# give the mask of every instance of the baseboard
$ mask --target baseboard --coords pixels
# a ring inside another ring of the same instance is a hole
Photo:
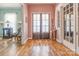
[[[28,39],[24,40],[25,41],[21,43],[24,44],[26,43]]]
[[[58,39],[55,40],[59,43],[64,43]]]

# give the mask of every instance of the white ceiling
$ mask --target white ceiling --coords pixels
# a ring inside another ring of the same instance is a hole
[[[0,7],[21,7],[21,4],[19,3],[0,3]]]

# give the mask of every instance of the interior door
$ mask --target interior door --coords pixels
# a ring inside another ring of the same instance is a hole
[[[65,45],[69,48],[75,51],[75,19],[74,15],[75,17],[74,10],[74,4],[72,3],[70,3],[66,5],[63,10],[64,10],[64,45]]]
[[[64,11],[64,29],[65,31],[64,32],[65,40],[70,41],[68,42],[73,43],[74,39],[73,41],[74,37],[74,24],[73,11],[73,4],[68,4],[66,7],[68,8],[64,8],[64,10],[67,9],[67,11]],[[70,7],[72,8],[69,8]]]
[[[43,14],[42,15],[42,27],[41,25],[42,29],[42,33],[41,36],[42,34],[42,39],[49,39],[50,38],[49,33],[49,14],[45,13]]]
[[[49,14],[47,13],[33,13],[33,24],[32,29],[33,27],[33,34],[32,32],[33,39],[49,39],[50,36],[48,35],[50,34],[49,31]]]

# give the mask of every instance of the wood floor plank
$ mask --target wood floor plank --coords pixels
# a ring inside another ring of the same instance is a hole
[[[59,43],[52,39],[53,40],[47,39],[38,39],[40,40],[36,39],[29,39],[29,41],[28,39],[26,43],[22,45],[18,44],[15,42],[11,41],[8,43],[6,44],[9,46],[3,46],[3,44],[0,44],[0,48],[1,46],[0,51],[0,55],[3,56],[34,56],[32,55],[36,56],[34,55],[38,56],[36,55],[41,56],[46,56],[44,55],[49,56],[79,56],[78,54],[74,54],[76,53],[70,50],[70,49],[66,47],[62,44]]]

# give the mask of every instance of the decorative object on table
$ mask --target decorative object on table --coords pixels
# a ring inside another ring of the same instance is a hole
[[[7,39],[12,37],[13,31],[13,29],[11,28],[3,28],[3,38],[7,38]]]

